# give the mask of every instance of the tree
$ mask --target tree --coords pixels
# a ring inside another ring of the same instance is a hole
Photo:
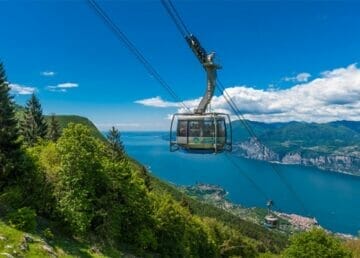
[[[24,140],[27,145],[32,146],[38,141],[38,138],[45,138],[47,134],[47,125],[44,117],[42,111],[41,105],[38,99],[34,93],[33,93],[29,100],[27,101],[23,120],[21,124],[21,130],[24,137]]]
[[[121,135],[118,129],[116,129],[113,125],[112,128],[108,131],[107,135],[107,139],[109,143],[110,151],[110,155],[113,160],[120,160],[124,158],[124,148],[123,144],[121,140]]]
[[[102,149],[100,141],[91,136],[90,130],[84,125],[71,123],[63,131],[62,135],[57,142],[56,146],[60,159],[60,167],[57,176],[56,189],[54,194],[57,200],[57,208],[59,212],[70,227],[73,232],[83,234],[88,230],[95,215],[95,205],[97,196],[104,194],[107,190],[105,186],[104,179],[101,167]]]
[[[15,118],[14,104],[12,98],[10,95],[10,88],[8,83],[6,77],[5,71],[2,63],[0,63],[0,191],[7,182],[8,184],[9,175],[15,176],[17,168],[17,165],[19,162],[21,152],[20,149],[20,144],[18,141],[18,137],[19,135],[17,127],[17,122]]]
[[[286,257],[307,258],[318,257],[335,258],[352,257],[351,252],[344,247],[338,238],[334,237],[327,233],[321,229],[315,228],[307,232],[303,232],[295,235],[291,237],[289,247],[284,251],[283,256]]]
[[[53,141],[55,142],[60,136],[61,135],[59,122],[58,121],[55,116],[55,114],[52,114],[50,118],[48,132],[48,138]]]

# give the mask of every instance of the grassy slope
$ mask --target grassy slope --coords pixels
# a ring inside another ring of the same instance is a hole
[[[6,224],[0,220],[0,257],[6,257],[6,253],[18,257],[54,257],[53,255],[60,257],[93,257],[97,258],[104,257],[121,257],[125,255],[124,253],[110,247],[105,248],[105,253],[98,252],[96,246],[89,243],[82,243],[74,239],[71,239],[57,233],[52,240],[46,240],[42,233],[42,229],[38,229],[35,233],[30,234],[20,231]],[[29,235],[33,240],[33,242],[28,242],[28,251],[22,251],[21,246],[25,235]],[[44,249],[46,245],[51,247],[54,251],[50,253]]]

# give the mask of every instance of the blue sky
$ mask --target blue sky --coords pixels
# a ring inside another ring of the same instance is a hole
[[[198,1],[173,1],[188,27],[200,40],[206,49],[216,51],[223,68],[219,73],[219,77],[241,109],[249,118],[261,121],[284,121],[288,120],[323,121],[343,119],[360,120],[360,72],[357,64],[360,59],[360,4],[355,2],[288,2]],[[166,130],[169,125],[168,115],[179,110],[174,103],[165,104],[174,100],[150,75],[95,14],[84,1],[1,1],[0,32],[0,59],[4,62],[9,80],[13,87],[16,102],[24,104],[34,88],[41,101],[45,113],[76,114],[87,116],[102,130],[116,124],[121,130]],[[159,1],[137,1],[99,1],[100,4],[129,38],[141,51],[180,97],[194,107],[204,90],[205,78],[203,70],[172,22]],[[214,98],[214,109],[227,110],[222,97]]]

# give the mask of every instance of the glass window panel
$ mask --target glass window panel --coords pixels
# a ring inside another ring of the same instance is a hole
[[[212,120],[205,120],[203,124],[203,137],[214,137],[215,135],[215,130],[214,121]]]
[[[183,121],[181,119],[178,123],[178,131],[177,133],[179,137],[186,137],[187,135],[187,121]]]
[[[189,121],[189,137],[200,137],[201,135],[201,130],[200,121]]]
[[[224,120],[218,120],[217,123],[217,136],[220,137],[224,137],[226,136],[226,132],[224,131],[226,131],[225,122]]]

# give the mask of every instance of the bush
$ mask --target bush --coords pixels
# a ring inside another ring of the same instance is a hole
[[[35,211],[27,207],[22,207],[24,208],[21,208],[16,211],[9,213],[7,218],[10,225],[20,230],[26,231],[29,232],[34,231],[36,227],[36,215]]]
[[[47,228],[43,231],[43,235],[47,240],[51,240],[55,237],[54,236],[52,232],[49,228]]]
[[[23,191],[20,186],[11,186],[13,187],[8,187],[1,193],[0,194],[0,206],[5,206],[2,208],[6,211],[20,208],[25,205],[23,199],[24,201]]]
[[[327,233],[321,229],[315,228],[307,232],[303,232],[295,235],[291,237],[290,242],[290,246],[284,251],[283,256],[286,257],[302,258],[319,257],[327,257],[331,258],[344,257],[353,257],[350,251],[346,249],[339,239]]]
[[[355,258],[359,258],[360,256],[360,239],[351,239],[353,240],[349,240],[345,242],[345,246],[351,251],[352,251],[353,254]]]

